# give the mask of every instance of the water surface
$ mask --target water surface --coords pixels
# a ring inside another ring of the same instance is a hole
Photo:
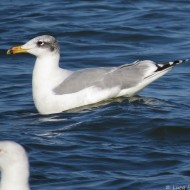
[[[53,189],[60,190],[66,189],[71,190],[87,189],[94,190],[169,190],[183,186],[187,188],[190,183],[190,137],[190,112],[190,90],[189,86],[190,70],[189,63],[177,67],[166,75],[155,82],[138,95],[129,99],[121,98],[108,102],[73,110],[59,114],[43,116],[38,113],[33,104],[31,86],[32,71],[35,59],[33,56],[25,54],[14,56],[6,56],[6,50],[12,46],[23,44],[32,38],[42,34],[50,34],[57,38],[61,47],[61,67],[75,70],[89,67],[108,66],[117,66],[137,60],[149,59],[160,62],[189,57],[190,41],[190,19],[189,15],[190,5],[188,0],[176,0],[166,1],[158,0],[152,1],[138,0],[134,1],[114,0],[105,1],[95,0],[63,1],[59,0],[51,1],[16,1],[9,0],[0,2],[0,82],[0,140],[10,139],[21,143],[26,149],[29,155],[31,167],[31,173],[30,182],[32,189],[41,190]]]

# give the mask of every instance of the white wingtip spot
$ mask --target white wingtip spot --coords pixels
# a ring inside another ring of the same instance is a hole
[[[173,65],[175,63],[173,62],[169,62],[169,65]]]
[[[165,65],[161,64],[156,64],[160,67],[163,67]]]
[[[156,64],[160,67],[163,67],[165,65],[161,64]]]

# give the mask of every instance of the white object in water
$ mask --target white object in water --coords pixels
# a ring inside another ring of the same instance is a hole
[[[136,94],[148,85],[172,69],[176,65],[182,63],[187,60],[178,60],[173,62],[169,62],[161,64],[157,64],[150,60],[138,61],[128,64],[122,65],[118,67],[104,67],[90,68],[74,71],[63,69],[59,67],[60,52],[58,43],[54,37],[46,35],[42,35],[33,39],[21,46],[14,47],[8,50],[7,54],[13,54],[27,52],[36,56],[37,57],[33,72],[32,87],[34,103],[38,111],[42,114],[48,114],[57,113],[74,108],[96,103],[108,99],[123,96],[130,97]]]
[[[1,175],[0,190],[29,190],[29,164],[27,155],[23,147],[17,143],[12,141],[0,141],[0,165]]]

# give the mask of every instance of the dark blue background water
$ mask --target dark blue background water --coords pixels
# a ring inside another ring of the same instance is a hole
[[[74,69],[103,66],[116,66],[137,60],[150,59],[158,62],[174,60],[180,58],[188,58],[190,49],[190,0],[156,0],[152,1],[140,0],[92,0],[85,0],[71,1],[67,0],[41,1],[6,0],[0,2],[0,140],[10,139],[21,143],[26,149],[29,155],[31,167],[30,185],[32,189],[43,190],[51,189],[60,190],[83,190],[87,189],[94,190],[169,190],[183,186],[187,188],[190,183],[190,89],[189,85],[190,73],[190,67],[189,63],[177,67],[169,73],[148,87],[138,96],[128,99],[121,98],[105,104],[73,110],[69,112],[46,116],[39,115],[34,106],[32,98],[31,85],[32,71],[35,59],[33,56],[24,54],[13,56],[6,56],[6,50],[12,46],[23,44],[32,38],[42,34],[51,34],[57,38],[61,47],[61,66],[68,69]]]

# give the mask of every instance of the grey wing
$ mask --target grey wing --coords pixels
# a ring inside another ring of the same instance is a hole
[[[150,75],[152,75],[157,69],[157,67],[154,62],[147,60],[143,61],[137,61],[131,64],[126,64],[121,66],[111,74],[111,73],[106,76],[108,82],[112,81],[112,83],[115,83],[115,86],[118,85],[120,86],[120,89],[125,89],[133,87],[137,85],[143,81],[144,79]]]
[[[106,74],[110,72],[115,68],[113,67],[101,67],[97,68],[92,68],[79,70],[74,72],[60,84],[55,88],[52,90],[56,93],[54,94],[60,95],[65,94],[74,93],[89,87],[95,85],[100,81],[102,81]]]
[[[124,89],[129,88],[135,86],[140,82],[148,75],[152,73],[157,68],[154,63],[155,62],[149,61],[138,61],[131,64],[126,64],[119,67],[110,67],[112,68],[107,67],[87,69],[76,71],[72,74],[59,85],[55,88],[54,87],[54,92],[59,95],[64,94],[74,93],[88,87],[93,86],[97,87],[101,89],[105,89],[109,88],[118,87],[121,89]]]

